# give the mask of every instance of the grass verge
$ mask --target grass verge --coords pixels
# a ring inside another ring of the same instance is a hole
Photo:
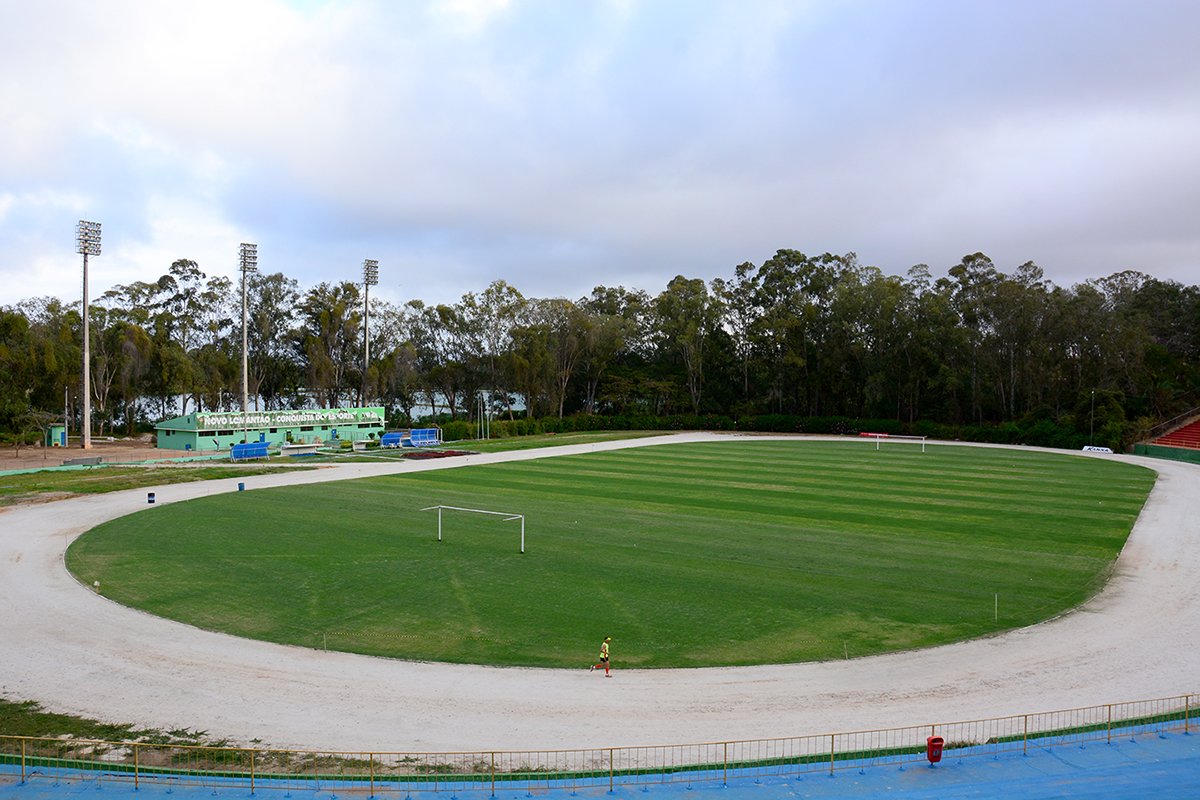
[[[98,466],[81,470],[63,471],[44,471],[0,476],[0,507],[48,499],[58,499],[77,495],[102,493],[167,484],[210,480],[278,472],[281,467],[259,466],[194,466],[130,467]],[[312,469],[307,466],[289,467],[282,469]]]
[[[177,744],[221,746],[226,742],[210,740],[206,732],[187,729],[165,730],[139,728],[131,724],[106,723],[83,717],[47,712],[37,703],[30,701],[13,701],[0,698],[0,733],[12,737],[56,738],[63,737],[110,742],[137,741],[160,744]]]

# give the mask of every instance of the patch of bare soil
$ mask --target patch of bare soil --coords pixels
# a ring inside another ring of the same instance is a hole
[[[0,450],[0,470],[35,469],[61,466],[65,461],[88,457],[101,457],[105,463],[136,461],[185,457],[193,454],[189,452],[156,448],[148,439],[129,439],[115,441],[93,440],[92,448],[85,450],[77,445],[65,448],[57,447],[31,446],[21,447],[19,453],[15,448],[7,447]]]

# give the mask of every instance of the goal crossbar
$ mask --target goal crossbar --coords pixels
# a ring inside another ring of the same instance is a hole
[[[520,553],[525,553],[525,515],[508,512],[502,512],[480,509],[450,506],[446,505],[438,505],[419,509],[423,512],[436,510],[438,514],[438,521],[437,540],[442,542],[442,511],[455,511],[504,517],[503,521],[509,521],[520,520],[521,524],[520,545]]]
[[[885,439],[894,440],[900,440],[919,441],[921,445],[921,449],[922,453],[926,452],[926,436],[914,435],[906,435],[871,432],[861,432],[857,435],[861,438],[874,438],[876,443],[876,450],[880,450],[880,442]]]

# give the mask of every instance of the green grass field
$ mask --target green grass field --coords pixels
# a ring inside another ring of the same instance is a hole
[[[773,663],[853,657],[962,640],[1041,621],[1081,603],[1103,585],[1154,480],[1152,471],[1123,463],[1055,454],[971,447],[898,444],[750,441],[666,445],[218,496],[150,509],[107,523],[77,540],[67,553],[68,566],[83,583],[101,580],[103,593],[116,601],[198,626],[266,640],[410,659],[580,668],[591,662],[602,636],[612,635],[614,666],[658,667]],[[446,513],[442,543],[436,542],[436,514],[417,510],[436,503],[526,514],[527,553],[518,554],[519,524],[485,516]]]

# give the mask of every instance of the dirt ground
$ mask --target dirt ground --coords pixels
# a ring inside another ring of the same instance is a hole
[[[95,456],[103,457],[104,463],[179,458],[196,454],[182,451],[159,449],[147,440],[130,439],[110,442],[93,439],[92,449],[84,450],[80,446],[65,447],[22,447],[19,452],[11,447],[0,448],[0,471],[60,466],[67,460]]]
[[[1119,454],[1096,456],[1144,465],[1160,476],[1104,589],[1083,607],[1048,622],[996,636],[925,650],[823,663],[683,670],[622,670],[617,647],[613,681],[588,673],[593,643],[581,651],[578,670],[504,668],[398,661],[252,641],[190,627],[118,605],[73,579],[63,566],[65,548],[77,535],[106,520],[146,508],[142,489],[7,509],[0,525],[0,696],[41,702],[49,710],[156,728],[192,728],[234,741],[318,750],[420,752],[587,748],[800,736],[992,718],[1179,695],[1200,690],[1200,466]],[[262,475],[245,478],[250,503],[254,489],[682,441],[712,441],[713,434],[684,435],[417,462],[344,464],[313,472]],[[160,504],[238,489],[236,479],[157,487]]]

